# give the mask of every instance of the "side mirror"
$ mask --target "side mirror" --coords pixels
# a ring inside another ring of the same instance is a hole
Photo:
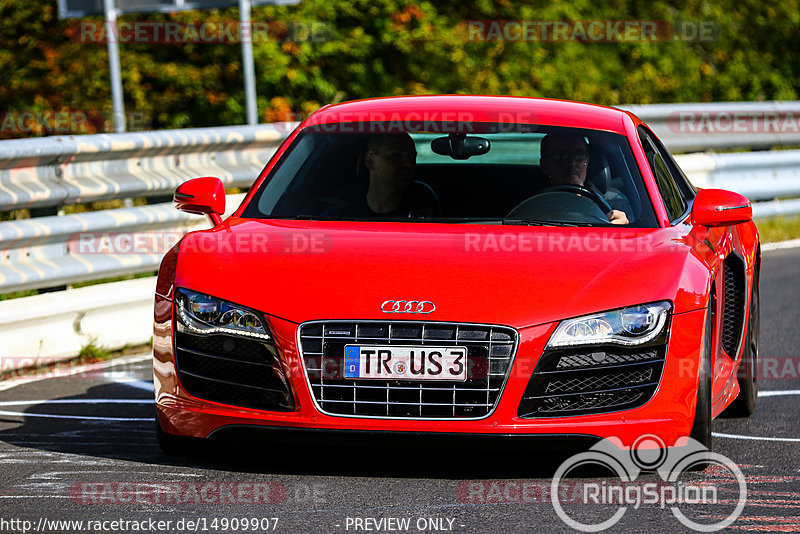
[[[188,181],[180,185],[174,193],[174,203],[176,208],[181,211],[194,214],[207,215],[215,227],[222,221],[221,217],[225,209],[225,193],[223,185],[220,179],[215,177],[200,177]]]
[[[734,192],[720,189],[701,189],[695,197],[692,209],[692,220],[695,225],[699,225],[712,227],[717,226],[731,226],[752,220],[752,209],[750,201],[742,195]]]

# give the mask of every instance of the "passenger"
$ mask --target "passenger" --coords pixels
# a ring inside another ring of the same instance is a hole
[[[433,216],[438,214],[438,204],[434,193],[425,185],[415,181],[416,149],[412,138],[406,133],[400,134],[376,134],[369,138],[363,162],[369,176],[368,185],[365,192],[362,188],[348,204],[334,206],[325,211],[325,215],[400,217]]]
[[[609,219],[612,224],[630,224],[626,213],[632,213],[630,205],[624,195],[612,188],[604,193],[600,191],[591,183],[586,183],[587,171],[590,158],[587,143],[582,135],[572,134],[548,134],[542,139],[540,149],[541,158],[540,167],[548,179],[551,186],[560,185],[576,185],[588,189],[601,196],[608,202],[612,209]]]

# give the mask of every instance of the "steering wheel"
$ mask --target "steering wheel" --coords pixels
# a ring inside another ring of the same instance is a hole
[[[566,192],[575,194],[586,197],[594,202],[609,219],[611,218],[613,209],[603,196],[598,193],[580,185],[572,184],[561,184],[548,187],[539,192],[538,194],[553,192]]]
[[[440,200],[438,195],[432,187],[427,183],[423,181],[419,180],[415,180],[414,184],[420,191],[424,191],[424,195],[425,194],[429,195],[430,199],[434,201],[434,205],[435,211],[434,216],[440,216],[442,213],[442,208]]]

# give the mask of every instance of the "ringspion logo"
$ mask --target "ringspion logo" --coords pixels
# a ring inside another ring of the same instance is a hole
[[[559,466],[551,482],[550,500],[559,518],[567,525],[582,532],[599,532],[615,526],[628,511],[646,505],[667,509],[684,527],[701,532],[713,532],[730,526],[743,511],[747,497],[746,481],[741,469],[730,459],[718,453],[711,452],[699,442],[691,438],[684,438],[685,446],[667,448],[663,440],[654,435],[643,435],[636,439],[631,448],[623,448],[618,438],[604,439],[587,451],[572,456]],[[583,482],[579,492],[572,492],[574,499],[561,502],[564,484],[574,489],[575,481],[569,479],[582,469],[603,467],[614,475],[610,478],[598,481]],[[692,468],[700,466],[717,469],[727,476],[727,488],[706,480],[694,481],[685,476]],[[714,505],[715,510],[732,502],[733,509],[726,515],[717,513],[709,520],[694,513],[698,505]],[[644,471],[656,471],[660,480],[651,482],[638,480]],[[735,498],[730,498],[729,493],[735,493]],[[586,505],[598,505],[587,509]]]

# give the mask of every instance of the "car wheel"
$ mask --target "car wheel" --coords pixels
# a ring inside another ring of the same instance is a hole
[[[708,310],[704,334],[704,340],[700,363],[695,415],[690,436],[711,451],[712,446],[711,423],[711,358],[713,327],[712,308],[713,299]]]
[[[758,380],[757,371],[760,327],[759,310],[759,297],[758,278],[754,282],[745,340],[742,352],[742,359],[738,373],[738,380],[740,391],[737,397],[726,411],[725,415],[735,417],[748,417],[754,412],[758,394]]]

